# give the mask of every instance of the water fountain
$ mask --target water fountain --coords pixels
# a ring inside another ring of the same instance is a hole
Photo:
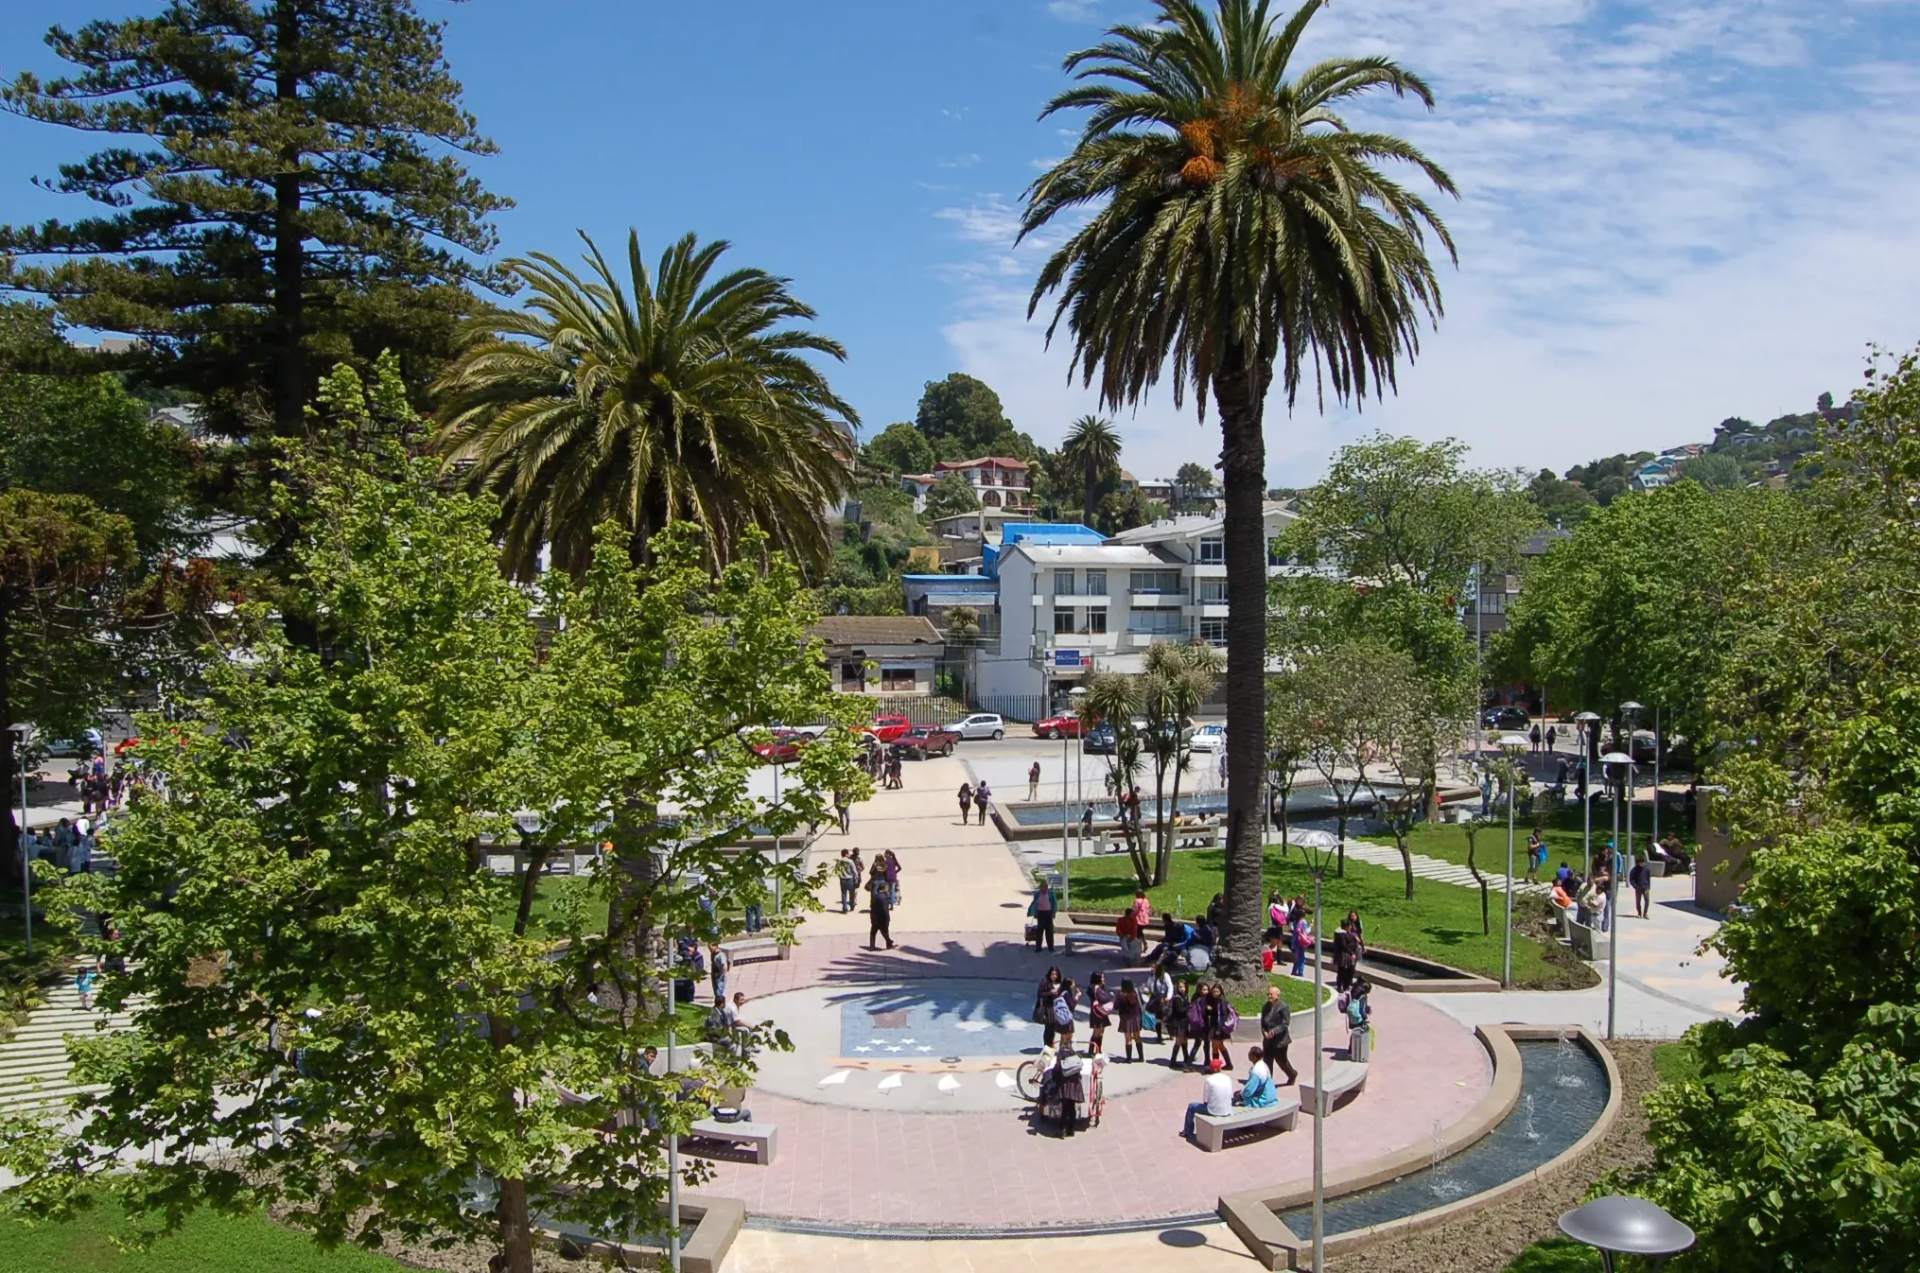
[[[1430,1176],[1430,1188],[1435,1197],[1444,1200],[1460,1197],[1466,1192],[1466,1185],[1454,1178],[1447,1163],[1444,1149],[1441,1123],[1436,1120],[1433,1125],[1432,1136],[1432,1158]]]
[[[1570,1031],[1563,1029],[1558,1033],[1557,1039],[1555,1084],[1563,1088],[1579,1088],[1585,1086],[1585,1081],[1581,1076],[1568,1072],[1568,1066],[1578,1058],[1578,1050],[1572,1039]]]
[[[1524,1138],[1529,1141],[1538,1141],[1541,1137],[1541,1133],[1536,1129],[1534,1120],[1535,1106],[1535,1096],[1529,1092],[1523,1099],[1524,1122],[1523,1131]]]

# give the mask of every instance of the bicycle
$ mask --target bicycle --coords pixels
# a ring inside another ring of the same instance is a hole
[[[1053,1066],[1057,1057],[1057,1049],[1051,1045],[1046,1045],[1037,1057],[1026,1060],[1017,1069],[1015,1075],[1016,1089],[1024,1100],[1039,1101],[1041,1079]]]

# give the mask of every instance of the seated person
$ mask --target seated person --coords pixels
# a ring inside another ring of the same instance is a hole
[[[1657,842],[1652,845],[1652,856],[1668,863],[1670,871],[1685,874],[1691,870],[1691,858],[1683,849],[1676,833],[1670,831]]]
[[[1203,1082],[1203,1100],[1189,1104],[1183,1132],[1184,1137],[1190,1139],[1194,1136],[1195,1119],[1198,1114],[1203,1112],[1216,1117],[1229,1115],[1233,1109],[1234,1088],[1231,1078],[1225,1074],[1219,1060],[1215,1059],[1209,1063],[1208,1072]]]
[[[1568,890],[1566,881],[1557,878],[1552,887],[1551,902],[1556,908],[1564,910],[1574,905],[1574,901]]]
[[[1165,934],[1162,941],[1150,952],[1145,962],[1157,966],[1164,961],[1182,959],[1195,940],[1194,929],[1175,919],[1169,912],[1162,916]]]
[[[1569,865],[1564,860],[1556,872],[1556,881],[1571,892],[1571,883],[1574,875]]]
[[[1277,1089],[1261,1048],[1256,1046],[1249,1049],[1248,1054],[1250,1068],[1239,1095],[1239,1102],[1247,1108],[1268,1108],[1278,1104]]]

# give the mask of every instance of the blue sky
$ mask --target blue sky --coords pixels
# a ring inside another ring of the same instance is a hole
[[[1269,468],[1276,483],[1311,482],[1337,445],[1372,429],[1467,440],[1480,464],[1556,468],[1621,449],[1701,439],[1728,413],[1765,419],[1857,385],[1870,341],[1898,348],[1920,343],[1920,235],[1920,7],[1911,0],[1600,3],[1594,0],[1337,0],[1314,24],[1304,56],[1385,52],[1430,78],[1440,98],[1434,114],[1385,99],[1357,115],[1412,136],[1456,176],[1465,196],[1446,210],[1462,259],[1442,272],[1448,314],[1392,397],[1355,414],[1269,404]],[[422,0],[422,11],[448,21],[448,53],[472,109],[503,151],[476,171],[519,205],[500,219],[504,252],[576,253],[576,227],[612,246],[634,226],[649,254],[686,229],[735,242],[734,258],[786,274],[852,356],[835,380],[872,430],[911,416],[922,382],[964,369],[999,389],[1017,426],[1050,444],[1092,403],[1023,314],[1043,244],[1011,246],[1020,191],[1069,141],[1037,110],[1063,83],[1058,60],[1112,22],[1146,14],[1138,0],[1002,0],[667,3],[662,0]],[[0,116],[0,220],[40,219],[69,205],[26,184],[87,140]],[[1120,416],[1130,470],[1153,477],[1217,453],[1213,430],[1158,399]],[[0,72],[56,69],[39,39],[46,25],[154,9],[158,1],[0,5]]]

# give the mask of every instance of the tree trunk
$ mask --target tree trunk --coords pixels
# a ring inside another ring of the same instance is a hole
[[[1411,861],[1411,854],[1406,834],[1396,826],[1396,844],[1403,864],[1405,896],[1410,901],[1414,895],[1414,873]]]
[[[1173,768],[1174,778],[1171,796],[1171,814],[1174,828],[1178,825],[1178,806],[1182,765],[1177,749]],[[1162,854],[1162,861],[1167,863],[1170,869],[1170,857],[1176,835],[1170,831],[1166,839]]]
[[[1155,782],[1156,810],[1154,839],[1155,885],[1165,883],[1170,871],[1170,840],[1167,833],[1167,816],[1165,802],[1165,779],[1166,765],[1163,757],[1155,756]]]
[[[1487,881],[1477,867],[1476,856],[1476,841],[1477,833],[1472,823],[1467,826],[1468,851],[1468,868],[1479,887],[1483,925],[1483,935],[1490,935],[1490,901]]]
[[[1224,977],[1236,985],[1252,986],[1265,981],[1259,962],[1264,902],[1261,779],[1265,758],[1265,684],[1267,553],[1264,531],[1266,481],[1262,414],[1271,365],[1256,366],[1252,352],[1235,342],[1226,348],[1212,386],[1221,423],[1224,497],[1224,549],[1229,607],[1226,681],[1228,773],[1225,887],[1226,912],[1217,957]]]
[[[16,821],[13,802],[18,798],[20,780],[15,765],[19,737],[6,729],[15,722],[11,694],[10,639],[11,599],[5,589],[0,589],[0,732],[5,735],[0,737],[0,805],[4,805],[7,834],[4,846],[0,846],[0,863],[4,863],[5,878],[10,881],[21,877],[19,853],[25,828]]]
[[[500,1228],[501,1252],[490,1262],[498,1273],[533,1273],[532,1234],[525,1181],[518,1179],[498,1181],[499,1197],[497,1212]]]
[[[306,392],[304,346],[304,246],[301,219],[300,151],[290,146],[281,152],[282,171],[274,175],[274,240],[272,263],[275,315],[279,341],[275,357],[273,404],[276,433],[293,437],[303,430]],[[275,99],[282,104],[298,100],[298,51],[301,39],[297,0],[276,0],[274,41]]]

